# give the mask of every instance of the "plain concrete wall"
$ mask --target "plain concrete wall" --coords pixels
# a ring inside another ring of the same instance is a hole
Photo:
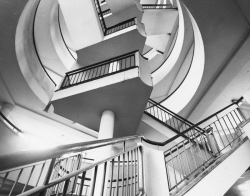
[[[59,3],[71,38],[76,51],[77,50],[78,50],[88,46],[99,42],[103,40],[103,33],[101,28],[100,23],[94,3],[94,1],[88,1],[76,0],[72,1],[64,0],[59,0]]]

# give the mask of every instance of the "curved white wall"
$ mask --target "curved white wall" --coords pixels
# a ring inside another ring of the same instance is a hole
[[[203,42],[201,34],[197,25],[194,19],[188,10],[188,13],[192,23],[194,31],[195,49],[192,64],[188,74],[184,82],[183,83],[173,95],[168,99],[162,102],[163,103],[160,104],[176,113],[177,113],[183,109],[188,103],[192,98],[198,88],[199,85],[201,81],[204,69],[205,59],[205,55]]]
[[[60,11],[62,11],[60,9],[57,1],[52,1],[54,2],[52,5],[50,19],[50,31],[51,37],[55,50],[56,51],[58,56],[66,69],[66,70],[64,73],[70,70],[75,63],[76,63],[76,59],[75,56],[71,56],[73,55],[73,51],[71,55],[71,53],[67,48],[66,44],[63,39],[63,34],[61,34],[59,23],[61,21],[63,20],[63,18]],[[58,17],[58,13],[60,17],[58,18]],[[59,19],[60,19],[60,21],[58,20]]]
[[[32,31],[33,33],[33,23],[35,11],[38,1],[28,1],[19,19],[18,24],[16,30],[15,43],[17,60],[23,76],[27,83],[30,88],[37,97],[43,104],[47,105],[51,98],[52,97],[55,86],[46,74],[41,65],[39,61],[35,52],[33,36]],[[28,93],[25,94],[28,96]],[[35,107],[35,105],[31,107]]]
[[[50,16],[52,11],[53,5],[55,1],[45,0],[41,0],[38,7],[35,20],[35,40],[38,53],[41,60],[44,66],[56,74],[62,77],[67,70],[68,72],[68,70],[60,59],[55,49],[52,39],[51,33],[50,31],[51,25],[58,25],[58,23],[55,24],[55,22],[50,20]]]

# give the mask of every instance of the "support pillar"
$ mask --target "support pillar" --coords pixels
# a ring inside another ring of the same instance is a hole
[[[113,138],[114,130],[115,116],[114,112],[107,110],[102,113],[102,114],[99,131],[98,140],[104,139],[108,139]],[[99,166],[98,168],[95,186],[94,185],[95,189],[94,190],[90,189],[94,192],[94,196],[102,196],[102,191],[104,190],[104,194],[103,195],[106,195],[106,193],[108,182],[107,184],[110,171],[110,165],[108,162],[107,165],[106,172],[105,171],[104,164]],[[99,149],[98,148],[98,153],[96,153],[94,158],[96,162],[102,160],[111,156],[115,154],[115,150],[113,146],[106,146]],[[104,171],[106,174],[104,186],[103,188]],[[91,186],[93,187],[93,180]]]

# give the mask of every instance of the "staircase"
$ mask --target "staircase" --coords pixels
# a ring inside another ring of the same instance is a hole
[[[200,188],[206,183],[211,182],[211,178],[218,184],[216,185],[224,188],[214,195],[220,195],[223,191],[225,192],[249,166],[250,162],[250,157],[248,151],[250,143],[242,128],[247,122],[238,110],[237,106],[237,102],[226,107],[196,124],[195,125],[154,102],[149,100],[145,113],[155,120],[160,122],[173,129],[176,128],[176,135],[170,139],[164,142],[160,142],[149,140],[142,136],[134,136],[112,139],[101,140],[61,146],[53,149],[24,151],[0,156],[0,195],[46,195],[105,195],[151,195],[152,190],[157,189],[163,189],[156,183],[152,183],[150,175],[159,168],[165,168],[166,171],[160,173],[158,177],[166,180],[165,189],[165,195],[198,195]],[[88,152],[89,157],[93,153],[92,149],[98,149],[105,146],[115,146],[117,150],[114,155],[99,161],[84,156],[84,152]],[[157,155],[161,161],[154,162],[154,158],[149,160],[157,166],[153,170],[146,167],[155,167],[146,165],[150,158]],[[229,180],[218,181],[214,176],[219,174],[222,178],[227,176]],[[210,195],[211,191],[215,191],[214,187],[209,186],[208,190],[209,194],[204,193],[204,195]],[[163,151],[154,148],[163,146],[168,149]],[[227,172],[226,168],[232,168],[236,172]],[[168,114],[170,118],[162,118],[163,114]],[[155,190],[155,195],[161,195]],[[181,127],[187,126],[186,130]],[[150,151],[153,152],[150,156]]]

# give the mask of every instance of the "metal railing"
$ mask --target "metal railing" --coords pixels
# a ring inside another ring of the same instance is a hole
[[[141,136],[131,136],[122,138],[101,140],[60,146],[52,149],[44,150],[34,150],[24,151],[3,155],[0,156],[0,194],[11,195],[21,194],[26,195],[36,192],[42,195],[55,195],[68,193],[82,195],[90,191],[92,196],[95,189],[95,184],[98,166],[103,165],[106,172],[105,183],[111,179],[109,186],[106,186],[105,190],[109,190],[111,186],[113,191],[119,192],[124,189],[127,191],[137,192],[143,188],[142,173],[142,146],[137,146],[131,149],[125,151],[126,143],[134,140],[141,139]],[[82,161],[82,152],[106,146],[115,145],[119,144],[123,147],[124,151],[97,163],[93,163],[88,166],[81,165]],[[91,177],[91,185],[86,184],[85,175],[87,171],[94,174],[92,179]],[[115,178],[119,188],[113,188],[113,181]],[[124,182],[122,187],[120,181]],[[111,161],[111,170],[109,167]],[[85,186],[84,193],[83,190]]]
[[[104,15],[105,15],[112,12],[110,11],[109,13],[108,10],[104,11],[101,10],[101,8],[99,0],[94,0],[94,2],[96,9],[97,13],[99,17],[100,24],[104,35],[106,36],[124,29],[130,27],[134,25],[136,25],[136,18],[132,18],[130,19],[115,25],[111,26],[112,27],[107,27],[106,23],[105,22]]]
[[[174,8],[172,4],[143,4],[142,7],[144,9],[177,9],[175,6]]]
[[[176,114],[170,110],[166,108],[160,104],[151,99],[149,99],[146,106],[144,113],[151,117],[159,122],[172,130],[177,133],[183,132],[189,128],[194,125],[193,123]],[[204,132],[204,130],[199,127],[195,127],[194,129],[199,132]]]
[[[167,145],[172,146],[168,150],[164,152],[169,189],[172,193],[178,191],[204,169],[214,162],[218,158],[228,152],[238,144],[242,139],[243,131],[239,128],[245,121],[245,119],[239,111],[236,105],[243,99],[239,99],[237,102],[233,103],[194,125],[193,125],[186,130],[166,141],[161,143],[148,140],[144,138],[142,139],[147,142],[154,145],[163,146]],[[199,132],[194,129],[199,126],[204,127],[205,133]],[[185,134],[189,138],[182,138]]]
[[[109,35],[111,34],[119,31],[125,29],[134,25],[136,25],[136,18],[132,18],[130,19],[125,21],[113,26],[106,28],[104,35],[105,33],[105,35]]]
[[[42,193],[47,196],[48,195],[60,195],[64,196],[69,193],[73,195],[83,195],[83,187],[85,180],[86,172],[91,170],[93,178],[90,188],[90,196],[94,195],[96,189],[99,189],[101,195],[110,195],[108,196],[116,195],[116,196],[125,194],[129,195],[134,196],[143,190],[142,150],[140,145],[138,146],[127,150],[105,160],[95,163],[90,166],[84,167],[55,180],[50,181],[47,185],[43,185],[20,194],[20,196],[37,194]],[[74,188],[77,183],[81,185],[78,189]],[[97,178],[101,179],[101,183],[100,181],[97,187]],[[75,179],[79,179],[76,184]]]
[[[86,82],[100,78],[117,73],[123,71],[130,69],[132,69],[138,66],[135,56],[137,51],[135,51],[130,53],[119,56],[96,64],[85,67],[75,70],[66,73],[66,75],[59,90],[74,86]]]

